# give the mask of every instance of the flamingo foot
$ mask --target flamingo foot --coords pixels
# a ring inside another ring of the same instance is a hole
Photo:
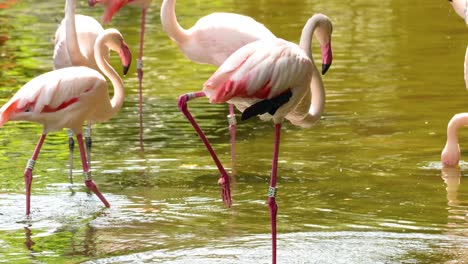
[[[110,208],[110,204],[109,203],[99,190],[97,186],[96,185],[93,180],[89,179],[87,179],[86,181],[85,179],[85,184],[88,189],[96,194],[101,201],[102,201],[106,208]]]
[[[27,168],[24,173],[25,184],[26,194],[26,215],[29,216],[30,214],[30,206],[31,188],[33,176],[32,173],[32,169]]]
[[[221,189],[221,193],[223,204],[224,204],[228,207],[231,207],[232,203],[230,189],[230,183],[229,176],[227,175],[223,175],[219,178],[218,183],[219,184]]]

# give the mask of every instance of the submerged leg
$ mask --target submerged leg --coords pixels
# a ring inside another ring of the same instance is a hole
[[[237,123],[233,104],[229,104],[229,115],[227,116],[228,118],[229,126],[231,141],[231,161],[234,166],[235,160],[235,153],[236,133],[236,125]]]
[[[100,200],[104,203],[105,207],[109,208],[111,206],[110,205],[103,195],[101,193],[98,188],[94,182],[91,178],[87,161],[86,160],[85,150],[82,137],[82,133],[76,135],[80,151],[81,160],[82,160],[83,171],[85,179],[85,184],[88,189],[96,194]]]
[[[69,180],[71,185],[73,185],[73,163],[74,149],[75,143],[73,137],[73,132],[71,129],[67,129],[66,131],[68,136],[69,144]]]
[[[208,140],[188,110],[187,105],[188,101],[194,98],[202,97],[206,96],[204,92],[195,92],[197,93],[192,93],[181,95],[179,98],[178,105],[179,109],[186,117],[192,125],[205,145],[207,149],[212,157],[221,175],[218,181],[218,185],[220,183],[223,202],[225,204],[229,207],[231,206],[231,199],[229,183],[229,177],[227,173],[210,144]]]
[[[40,138],[32,155],[31,159],[29,159],[26,167],[24,172],[24,176],[26,192],[26,215],[29,216],[30,214],[30,203],[31,187],[33,175],[32,174],[33,169],[38,156],[44,141],[46,137],[46,134],[42,134]]]
[[[270,184],[268,195],[268,202],[270,210],[271,225],[272,235],[272,264],[276,264],[276,244],[277,239],[276,230],[276,219],[278,207],[275,200],[277,191],[276,188],[277,173],[278,159],[279,148],[280,138],[281,124],[275,124],[275,135],[274,150],[272,164],[272,168]]]
[[[143,98],[142,91],[143,69],[143,51],[144,35],[145,31],[146,13],[147,9],[143,7],[142,12],[141,23],[140,42],[139,53],[139,57],[137,60],[137,68],[139,84],[139,111],[140,133],[140,146],[142,151],[144,151],[143,138],[143,109],[142,104]]]

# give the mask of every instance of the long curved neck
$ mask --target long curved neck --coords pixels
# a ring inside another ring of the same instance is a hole
[[[104,55],[109,50],[106,44],[107,38],[107,31],[102,32],[96,40],[94,47],[94,53],[96,62],[99,68],[107,78],[109,78],[113,86],[114,94],[111,100],[112,114],[116,113],[122,107],[124,99],[124,88],[122,80],[115,70],[112,67],[105,58]]]
[[[466,126],[468,125],[468,113],[459,113],[461,114],[456,114],[449,122],[448,126],[447,127],[447,143],[450,144],[458,144],[458,131],[461,127]]]
[[[312,95],[311,100],[311,104],[307,114],[301,124],[312,124],[318,121],[322,114],[324,108],[325,102],[325,92],[322,80],[319,72],[316,67],[313,67],[312,78],[311,77],[310,87]],[[308,20],[302,31],[301,37],[299,45],[305,52],[312,62],[315,65],[311,50],[312,37],[317,26],[320,25],[317,16],[314,16]]]
[[[175,42],[180,43],[184,42],[187,38],[187,34],[186,30],[181,27],[177,20],[175,10],[176,0],[164,0],[162,4],[160,13],[162,26],[164,31],[168,34],[170,38],[174,40]]]
[[[81,52],[78,41],[75,22],[75,18],[76,0],[66,0],[65,13],[65,30],[67,49],[72,65],[77,66],[82,66],[86,64],[87,59]]]

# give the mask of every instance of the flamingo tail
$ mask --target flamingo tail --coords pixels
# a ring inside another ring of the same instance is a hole
[[[14,113],[17,112],[17,107],[18,101],[15,101],[6,105],[0,109],[0,126],[3,126],[6,122],[10,120],[10,116]]]

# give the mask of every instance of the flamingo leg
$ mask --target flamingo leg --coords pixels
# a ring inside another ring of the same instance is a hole
[[[69,180],[71,185],[73,185],[73,159],[74,153],[73,155],[75,144],[73,137],[73,132],[71,129],[67,129],[66,131],[68,136],[69,144]]]
[[[145,31],[146,13],[147,9],[143,7],[142,11],[141,24],[140,41],[139,52],[139,59],[137,59],[137,68],[139,83],[139,111],[140,133],[140,142],[141,150],[144,151],[143,138],[143,106],[142,108],[143,100],[142,90],[143,70],[143,51],[144,35]]]
[[[92,179],[90,174],[88,164],[86,158],[85,149],[83,141],[82,134],[81,133],[76,135],[80,151],[80,154],[83,168],[83,172],[85,179],[85,184],[88,189],[93,192],[94,192],[107,208],[111,206],[99,190],[98,188]]]
[[[276,264],[276,252],[277,244],[276,223],[276,219],[278,207],[276,203],[276,195],[277,191],[276,187],[277,175],[278,159],[280,139],[281,124],[275,124],[275,135],[274,150],[272,164],[272,170],[271,174],[270,185],[268,195],[268,202],[270,210],[271,225],[272,235],[272,264]]]
[[[234,166],[235,160],[235,153],[236,133],[236,125],[237,123],[235,114],[234,110],[234,106],[233,104],[229,104],[229,115],[227,116],[228,118],[229,126],[231,141],[231,161]]]
[[[89,120],[85,129],[85,140],[86,152],[87,160],[89,171],[91,171],[91,156],[92,140],[91,135],[92,131],[91,127],[91,123]]]
[[[32,173],[36,161],[43,144],[44,141],[46,137],[46,134],[42,134],[40,138],[32,155],[31,159],[29,159],[26,167],[24,173],[25,184],[26,194],[26,215],[29,216],[30,214],[30,202],[31,188],[33,176]]]
[[[222,165],[219,159],[210,144],[208,140],[200,128],[191,114],[188,110],[187,103],[190,99],[206,96],[204,92],[197,92],[193,93],[185,94],[179,97],[178,105],[179,109],[186,117],[192,125],[205,145],[216,165],[221,175],[218,183],[221,187],[221,192],[223,203],[230,208],[231,204],[231,197],[229,183],[229,177],[226,171]]]

